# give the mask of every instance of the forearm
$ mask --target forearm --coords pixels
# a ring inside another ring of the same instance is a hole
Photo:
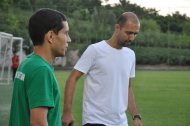
[[[47,116],[48,110],[49,109],[45,107],[41,107],[39,108],[35,108],[31,109],[30,116],[30,125],[33,126],[48,126]]]
[[[128,99],[128,108],[131,115],[132,116],[139,114],[137,110],[137,109],[134,96],[131,84],[130,84],[129,88],[128,91],[129,89],[128,96],[129,94]]]
[[[129,94],[128,99],[128,108],[131,115],[134,121],[134,126],[143,126],[141,120],[141,118],[138,111],[137,110],[137,109],[134,96],[131,83],[129,80],[129,83],[128,96]]]
[[[65,91],[64,101],[64,105],[62,119],[62,124],[63,126],[67,126],[71,123],[73,123],[74,119],[72,115],[72,104],[74,92],[77,80],[79,79],[82,74],[80,71],[74,70],[73,70],[70,75],[66,82]]]
[[[69,78],[68,79],[66,83],[65,89],[64,104],[62,119],[62,126],[69,126],[70,123],[73,123],[74,119],[72,115],[72,104],[73,96],[75,88],[76,81]]]
[[[63,113],[67,112],[71,113],[72,111],[72,101],[74,93],[76,82],[76,80],[72,79],[68,79],[66,83],[65,90],[64,102],[64,106]]]
[[[81,72],[74,69],[71,73],[66,82],[65,91],[64,102],[64,106],[63,113],[67,112],[71,113],[72,109],[72,102],[75,88],[77,80],[81,77],[83,73],[81,73]]]
[[[30,126],[48,126],[47,120],[46,122],[36,122],[30,123]]]

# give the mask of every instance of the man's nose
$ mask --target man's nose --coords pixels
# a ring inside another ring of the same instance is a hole
[[[136,35],[132,34],[129,35],[129,40],[133,41],[135,39]]]
[[[68,38],[67,43],[71,43],[71,39],[69,35],[68,34]]]

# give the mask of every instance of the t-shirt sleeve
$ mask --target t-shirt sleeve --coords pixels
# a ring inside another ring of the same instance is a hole
[[[85,51],[80,58],[74,67],[74,69],[75,69],[85,74],[86,74],[93,65],[95,58],[95,53],[96,55],[95,48],[92,46],[94,45],[90,45]]]
[[[132,65],[130,73],[130,78],[134,78],[135,76],[135,71],[136,61],[136,57],[134,51],[132,54]]]
[[[55,105],[53,94],[53,77],[51,71],[47,69],[49,68],[44,67],[40,67],[32,72],[30,76],[30,80],[28,80],[27,87],[27,93],[29,104],[30,109],[33,108],[44,106],[49,107],[54,107]]]

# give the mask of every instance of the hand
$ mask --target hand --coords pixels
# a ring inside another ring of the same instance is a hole
[[[71,113],[65,112],[64,114],[63,112],[62,119],[62,126],[72,126],[74,122],[74,119]]]
[[[135,119],[134,122],[134,126],[143,126],[143,125],[140,119]]]

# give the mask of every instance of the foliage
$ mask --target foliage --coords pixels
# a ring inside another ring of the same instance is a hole
[[[10,6],[10,0],[1,0],[0,5],[0,11],[7,12]]]
[[[184,34],[179,34],[179,35],[168,33],[163,33],[158,31],[150,30],[146,30],[145,32],[141,31],[134,42],[132,42],[133,47],[134,46],[141,47],[162,47],[166,48],[171,47],[169,48],[174,48],[189,49],[190,47],[190,36],[188,36]]]
[[[141,31],[149,31],[160,32],[160,27],[155,20],[151,19],[142,19],[141,22]]]
[[[190,22],[185,22],[183,25],[183,30],[184,34],[189,35],[190,35]]]
[[[0,31],[8,32],[13,34],[15,36],[22,36],[24,39],[24,48],[27,53],[31,53],[32,49],[30,41],[27,30],[27,23],[29,18],[33,12],[40,8],[49,8],[56,9],[64,13],[67,17],[69,22],[70,30],[70,35],[72,40],[71,49],[75,49],[75,46],[79,48],[81,53],[89,44],[100,41],[104,39],[109,39],[112,34],[114,29],[114,25],[118,16],[122,13],[126,11],[131,11],[137,14],[141,21],[141,30],[136,40],[132,44],[132,46],[141,47],[160,47],[165,48],[188,49],[190,48],[190,36],[189,38],[190,30],[189,32],[190,23],[189,22],[190,18],[185,15],[186,14],[182,15],[178,12],[173,13],[172,15],[162,16],[158,14],[158,11],[152,8],[147,8],[141,7],[135,4],[131,4],[128,0],[120,0],[120,4],[113,6],[108,5],[104,6],[101,5],[101,0],[38,0],[3,0],[0,4],[0,11],[1,9],[0,17]],[[160,63],[166,63],[163,61],[161,59]],[[82,47],[77,45],[82,44]]]
[[[183,49],[169,48],[151,47],[132,47],[131,45],[130,49],[131,48],[135,51],[137,60],[137,64],[148,64],[153,65],[158,64],[162,64],[164,63],[170,65],[183,65],[190,64],[190,53],[189,49]]]

